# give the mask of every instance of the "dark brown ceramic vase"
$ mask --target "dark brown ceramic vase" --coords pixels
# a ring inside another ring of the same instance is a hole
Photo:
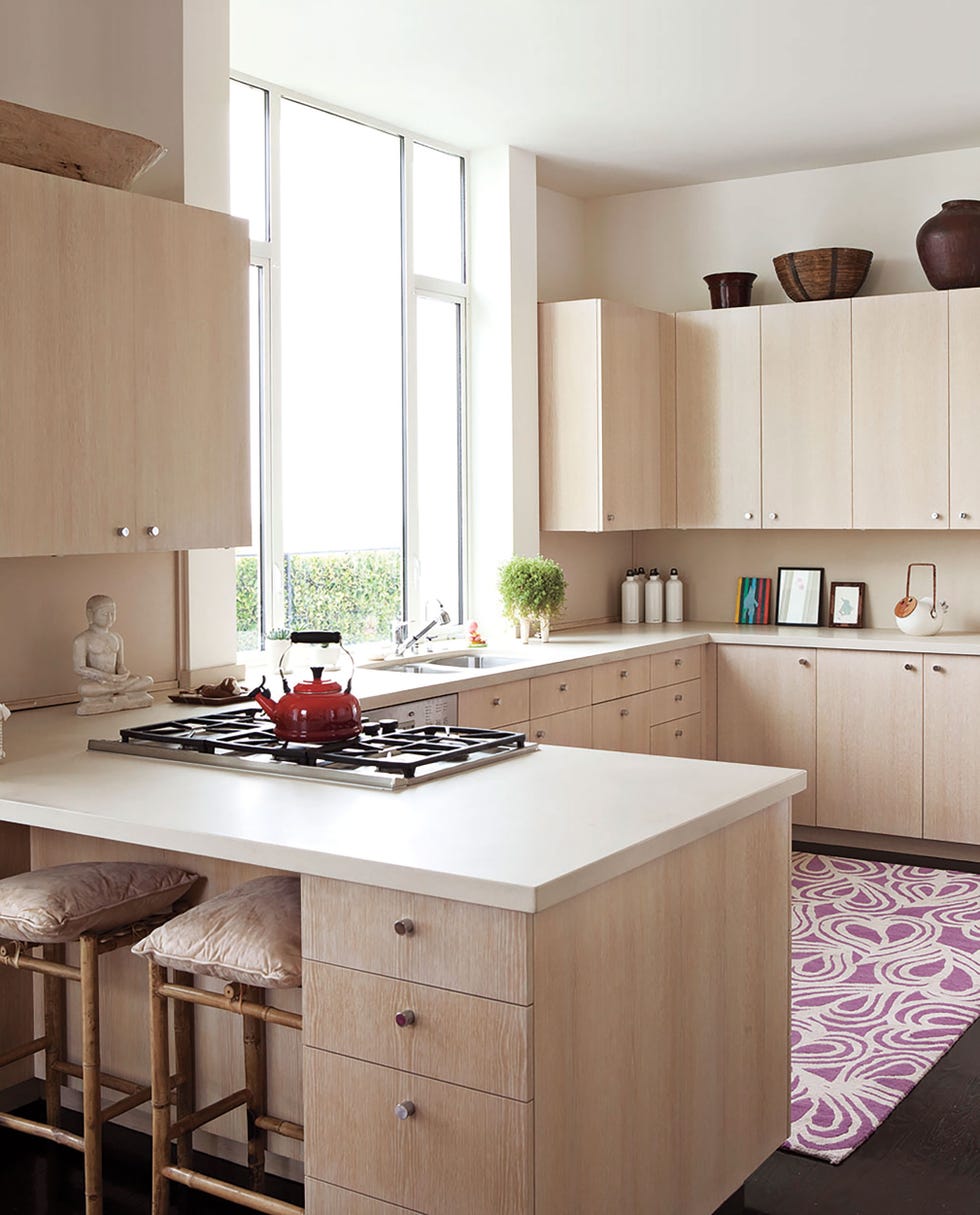
[[[942,210],[923,224],[916,237],[916,249],[925,274],[932,287],[941,290],[980,286],[980,200],[955,200],[942,203]]]
[[[704,280],[708,286],[711,305],[712,309],[745,306],[750,304],[752,285],[757,277],[755,273],[745,272],[722,272],[704,276]]]

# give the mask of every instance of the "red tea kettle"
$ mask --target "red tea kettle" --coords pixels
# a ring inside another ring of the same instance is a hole
[[[266,714],[275,724],[275,736],[284,741],[307,743],[321,743],[340,742],[354,738],[361,733],[361,712],[359,702],[350,692],[354,665],[351,655],[341,644],[341,635],[336,632],[294,632],[290,634],[290,643],[338,644],[351,663],[351,674],[343,691],[339,683],[322,679],[323,667],[311,666],[313,681],[298,683],[292,691],[283,677],[284,695],[276,702],[259,690],[254,693],[254,698]]]

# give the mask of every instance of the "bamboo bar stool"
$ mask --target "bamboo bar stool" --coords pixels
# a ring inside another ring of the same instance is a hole
[[[0,1112],[0,1126],[34,1135],[75,1149],[84,1153],[85,1215],[101,1215],[103,1207],[102,1136],[105,1123],[150,1099],[151,1088],[102,1072],[99,1005],[99,956],[132,944],[172,914],[172,907],[197,879],[197,875],[171,865],[118,862],[66,864],[0,879],[0,965],[42,974],[44,1035],[0,1054],[0,1067],[44,1051],[46,1060],[45,1079],[46,1123]],[[67,1059],[67,982],[81,984],[82,1065]],[[82,1079],[83,1134],[73,1134],[61,1128],[61,1088],[70,1076]],[[65,963],[66,945],[79,943],[79,966]],[[102,1108],[101,1088],[124,1094],[116,1102]]]
[[[170,1181],[270,1215],[301,1215],[304,1208],[264,1194],[266,1140],[269,1131],[303,1141],[303,1125],[268,1116],[265,1024],[270,1023],[302,1030],[302,1015],[265,1004],[266,989],[301,987],[300,878],[284,875],[261,878],[241,885],[170,920],[134,946],[133,952],[146,957],[150,964],[152,1123],[153,1144],[152,1215],[167,1215]],[[192,1010],[197,1004],[225,1010],[243,1018],[245,1087],[199,1110],[196,1106]],[[240,1106],[247,1108],[249,1187],[234,1185],[192,1168],[192,1133],[211,1121]],[[193,987],[193,974],[227,981],[223,993]],[[174,1001],[175,1073],[171,1073],[168,1001]],[[171,1142],[176,1141],[176,1164],[171,1163]],[[167,968],[174,970],[173,982],[167,980]],[[173,1122],[170,1108],[175,1105],[177,1118]]]

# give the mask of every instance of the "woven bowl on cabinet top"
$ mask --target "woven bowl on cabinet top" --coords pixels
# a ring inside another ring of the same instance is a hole
[[[856,295],[865,281],[873,256],[872,251],[852,248],[835,247],[785,253],[772,259],[778,279],[788,297],[795,302],[848,298]]]

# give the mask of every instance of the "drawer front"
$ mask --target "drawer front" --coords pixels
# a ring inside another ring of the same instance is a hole
[[[524,1101],[531,1098],[530,1065],[531,1007],[501,1002],[310,961],[304,968],[303,985],[305,1038],[308,1044],[409,1072]],[[406,1023],[399,1026],[396,1014]]]
[[[591,704],[592,698],[592,671],[586,668],[553,675],[538,676],[530,680],[530,717],[534,718],[556,714]]]
[[[303,953],[305,958],[520,1004],[532,1002],[530,978],[531,917],[525,913],[317,877],[302,876]],[[401,934],[394,927],[411,919],[413,932]]]
[[[702,677],[702,647],[696,646],[651,656],[651,677],[652,687],[658,688]]]
[[[598,749],[642,753],[649,753],[650,710],[650,692],[619,699],[592,706],[593,748]]]
[[[650,725],[657,725],[681,717],[701,712],[701,681],[696,679],[654,690],[651,694],[651,713]]]
[[[646,691],[650,688],[650,656],[644,656],[605,664],[592,668],[592,698],[594,704]]]
[[[701,759],[701,739],[702,719],[699,713],[694,715],[653,726],[650,732],[650,754],[696,759]]]
[[[410,1211],[402,1206],[395,1206],[306,1176],[304,1189],[305,1215],[424,1215],[424,1213]]]
[[[509,725],[527,720],[530,716],[529,701],[529,681],[525,679],[474,690],[459,692],[458,697],[458,724],[463,726],[490,727]]]
[[[430,1215],[532,1215],[532,1103],[519,1102],[307,1047],[304,1052],[306,1170],[314,1178]],[[397,1105],[413,1102],[415,1113],[403,1119],[396,1116]]]
[[[532,741],[546,745],[569,746],[588,748],[592,747],[592,710],[589,706],[546,717],[536,718],[529,723],[528,737]]]

